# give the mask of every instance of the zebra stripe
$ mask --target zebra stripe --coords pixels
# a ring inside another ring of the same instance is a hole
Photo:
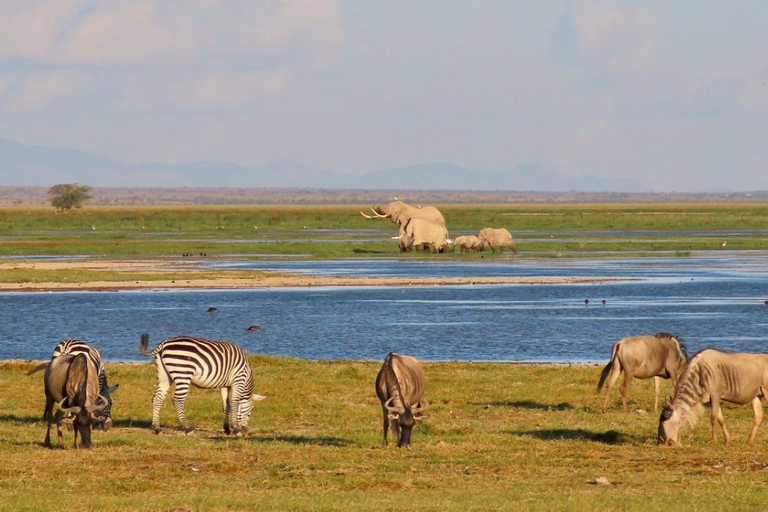
[[[244,351],[232,343],[185,336],[170,337],[162,341],[151,351],[147,350],[149,338],[145,333],[141,338],[139,353],[148,356],[154,356],[157,369],[157,387],[153,396],[153,409],[152,424],[155,432],[160,432],[160,410],[171,384],[175,385],[173,403],[176,414],[183,429],[188,433],[193,430],[187,419],[185,411],[185,402],[190,385],[206,389],[220,389],[224,416],[224,431],[229,435],[231,426],[235,433],[246,431],[254,400],[265,398],[253,394],[253,374]]]
[[[74,339],[67,339],[60,342],[54,350],[52,357],[55,358],[60,356],[69,354],[73,355],[84,354],[90,359],[97,371],[99,382],[99,394],[107,398],[107,406],[100,414],[108,419],[109,424],[111,424],[111,412],[112,400],[107,390],[108,386],[106,371],[99,352],[96,348],[80,340]],[[102,427],[108,428],[107,424]]]

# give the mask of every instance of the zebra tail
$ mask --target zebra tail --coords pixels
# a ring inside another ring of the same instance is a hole
[[[149,336],[148,333],[143,333],[141,336],[139,348],[139,355],[150,356],[154,355],[154,351],[148,351]]]
[[[611,372],[618,350],[618,343],[613,346],[611,359],[608,363],[603,369],[601,373],[599,381],[597,387],[597,392],[600,392],[607,378]]]
[[[25,374],[29,376],[48,367],[50,363],[46,362],[39,365],[30,371]]]

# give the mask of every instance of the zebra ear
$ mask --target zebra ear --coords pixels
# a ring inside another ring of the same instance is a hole
[[[668,396],[666,399],[666,405],[670,406],[671,408],[672,404],[672,398]]]
[[[110,395],[117,391],[119,384],[115,384],[115,385],[109,387],[105,390],[107,394],[111,394]]]
[[[267,397],[265,396],[256,394],[252,394],[252,399],[254,402],[263,400]]]

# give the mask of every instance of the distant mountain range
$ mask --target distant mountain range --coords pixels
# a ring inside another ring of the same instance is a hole
[[[438,190],[505,190],[536,191],[647,192],[642,185],[632,179],[610,178],[590,176],[566,176],[550,168],[534,165],[520,165],[505,171],[467,168],[447,163],[436,163],[377,170],[359,175],[346,174],[319,169],[286,159],[273,161],[262,166],[247,166],[223,162],[199,162],[180,164],[164,164],[156,163],[130,164],[96,154],[78,150],[28,145],[0,138],[0,186],[48,186],[59,183],[78,183],[101,187],[253,187],[273,188],[292,187],[338,189]]]

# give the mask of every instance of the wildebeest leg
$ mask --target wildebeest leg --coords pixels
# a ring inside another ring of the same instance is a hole
[[[606,394],[603,406],[602,412],[604,413],[607,407],[611,392],[614,386],[620,375],[621,371],[618,361],[615,361],[612,367],[610,377],[607,386]]]
[[[627,403],[627,391],[632,379],[634,376],[632,372],[628,372],[626,368],[624,370],[624,380],[620,388],[620,392],[622,397],[623,409],[625,413],[629,411]]]
[[[49,420],[47,423],[47,431],[45,439],[44,444],[47,447],[52,447],[50,440],[51,423]]]
[[[225,387],[224,386],[221,390],[222,403],[223,407],[224,419],[224,431],[226,435],[230,434],[230,421],[231,405],[229,399],[229,388]]]
[[[720,397],[712,395],[710,398],[711,402],[711,422],[712,432],[710,441],[711,445],[717,443],[716,427],[718,423],[722,429],[726,445],[731,442],[731,438],[726,428],[720,404]]]
[[[383,414],[383,446],[387,446],[388,444],[388,435],[389,423],[388,412],[386,408],[382,408]]]
[[[763,409],[761,400],[759,395],[752,400],[753,409],[755,416],[755,421],[751,432],[747,440],[747,444],[752,444],[757,434],[758,429],[761,424],[763,420]]]
[[[660,394],[661,378],[662,377],[656,376],[654,378],[655,395],[654,408],[654,413],[658,412],[658,403]]]
[[[63,434],[61,426],[62,422],[62,418],[58,416],[57,416],[56,420],[57,428],[57,445],[60,449],[64,447],[64,443]]]

